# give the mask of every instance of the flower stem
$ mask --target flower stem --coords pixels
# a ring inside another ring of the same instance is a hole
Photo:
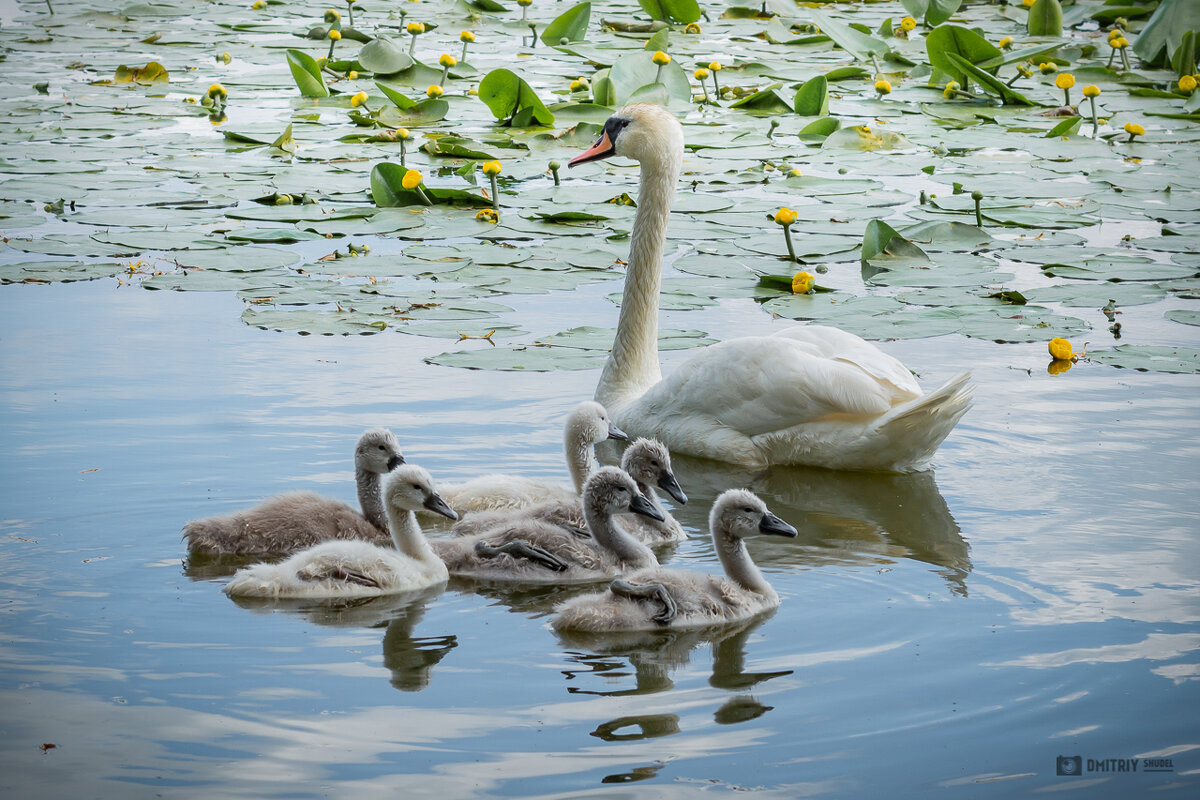
[[[1070,106],[1070,94],[1069,89],[1064,89],[1064,106]]]
[[[468,48],[468,42],[463,41],[462,46],[462,51],[461,55],[459,59],[460,62],[465,62],[466,60]]]
[[[405,162],[406,156],[406,145],[404,139],[400,139],[400,162],[402,167],[406,166]]]
[[[718,71],[714,69],[712,72],[712,77],[714,85],[714,102],[719,101],[720,97],[720,91],[717,79],[717,73]]]
[[[330,43],[329,50],[327,56],[327,61],[331,61],[333,58],[336,41],[335,39],[330,39]]]
[[[54,14],[54,11],[52,6],[50,0],[46,0],[46,4],[48,8],[49,13],[52,15]]]
[[[424,205],[427,206],[432,206],[432,202],[428,196],[425,192],[422,186],[418,184],[416,188],[416,192]]]
[[[497,180],[496,175],[493,174],[488,176],[490,181],[492,200],[492,206],[494,211],[499,214],[498,192],[497,185]],[[557,181],[557,173],[555,173],[556,183]]]
[[[445,86],[448,75],[449,70],[449,66],[445,66],[443,72],[438,84],[440,86]]]
[[[785,237],[785,241],[787,248],[790,261],[799,263],[796,257],[790,233],[790,225],[784,225],[783,229]]]
[[[663,65],[659,64],[657,67],[656,75],[654,83],[661,83],[661,74],[663,70]]]
[[[353,3],[349,3],[348,6],[349,26],[353,27],[354,23],[353,16]]]
[[[414,33],[411,37],[410,47],[409,54],[411,58],[414,55],[415,51],[415,45],[417,37]]]
[[[981,205],[982,197],[978,198],[974,198],[975,212],[977,227],[982,228],[983,220],[982,222]]]
[[[1093,130],[1092,134],[1094,138],[1098,132],[1098,116],[1095,101],[1095,97],[1089,97],[1093,124]]]

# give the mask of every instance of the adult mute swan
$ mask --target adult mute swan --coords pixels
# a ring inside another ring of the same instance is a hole
[[[658,303],[667,224],[685,149],[682,128],[673,115],[660,106],[640,103],[625,106],[608,119],[596,144],[570,161],[570,166],[618,155],[640,162],[641,176],[622,301],[614,344],[594,394],[619,424],[633,435],[655,436],[673,452],[752,466],[787,464],[903,472],[925,469],[937,448],[970,405],[969,375],[965,373],[925,396],[907,368],[858,336],[830,327],[809,325],[782,330],[773,335],[736,338],[708,346],[662,379],[657,351]]]
[[[445,564],[436,556],[422,533],[414,512],[423,509],[454,519],[458,518],[437,492],[429,473],[416,465],[405,465],[396,470],[386,485],[384,501],[394,550],[362,541],[328,541],[294,554],[282,562],[256,564],[238,571],[222,590],[230,596],[331,598],[371,596],[420,589],[448,580]]]
[[[529,517],[518,517],[501,526],[474,536],[432,541],[435,552],[444,560],[451,575],[487,580],[551,584],[581,583],[609,579],[623,573],[658,564],[657,559],[649,548],[628,534],[614,519],[614,515],[632,512],[657,518],[658,512],[639,492],[633,479],[617,467],[601,467],[584,483],[582,500],[584,513],[591,536],[581,536],[562,527]]]
[[[758,535],[797,536],[797,530],[770,512],[757,496],[745,489],[727,490],[717,498],[710,513],[710,531],[726,577],[655,568],[640,570],[612,583],[606,592],[574,598],[560,606],[550,622],[555,629],[596,632],[646,630],[668,626],[674,628],[700,627],[743,620],[778,606],[779,597],[747,554],[744,538]]]
[[[396,438],[388,429],[374,428],[364,432],[357,442],[354,459],[360,513],[341,501],[325,498],[309,491],[288,492],[272,498],[253,508],[188,522],[182,530],[189,550],[228,554],[287,554],[332,539],[360,539],[382,544],[389,541],[388,522],[381,497],[381,477],[405,462]]]
[[[466,482],[442,487],[442,494],[454,508],[464,515],[479,511],[500,509],[513,510],[548,501],[572,501],[578,498],[584,482],[596,467],[593,446],[608,439],[625,440],[629,437],[611,421],[605,408],[599,402],[585,401],[576,406],[569,414],[564,427],[564,451],[573,486],[560,485],[516,475],[499,473],[484,475]]]
[[[659,518],[633,513],[618,515],[618,521],[626,532],[645,543],[651,545],[684,540],[686,535],[681,525],[662,505],[654,488],[661,488],[680,504],[688,502],[672,470],[669,452],[661,443],[651,439],[639,438],[628,446],[622,455],[621,467],[635,482],[639,491],[658,513]],[[519,519],[534,519],[589,535],[580,498],[566,501],[547,501],[515,511],[488,511],[471,514],[455,524],[452,530],[456,535],[467,536],[515,523]]]

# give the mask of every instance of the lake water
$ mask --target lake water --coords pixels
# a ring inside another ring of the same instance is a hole
[[[1196,725],[1200,605],[1197,593],[1196,379],[1083,366],[1057,377],[1045,374],[1043,347],[987,344],[956,337],[883,345],[933,383],[965,367],[974,371],[977,403],[939,451],[935,471],[902,477],[781,469],[758,475],[680,459],[675,466],[691,502],[676,511],[692,536],[668,558],[685,569],[718,570],[705,527],[707,505],[727,485],[749,485],[801,532],[794,542],[752,542],[751,551],[784,599],[777,614],[741,628],[620,641],[569,641],[548,629],[545,612],[568,591],[517,591],[453,584],[444,591],[346,604],[237,604],[218,591],[236,564],[187,563],[178,528],[189,519],[241,507],[300,485],[353,501],[348,451],[361,428],[386,424],[398,434],[408,457],[447,482],[498,467],[554,479],[563,473],[556,420],[594,384],[595,372],[521,374],[459,371],[421,364],[438,342],[412,336],[302,337],[253,329],[239,322],[241,302],[227,294],[152,292],[105,283],[4,287],[0,405],[5,421],[0,579],[3,595],[3,788],[14,797],[254,796],[290,797],[362,795],[668,797],[754,788],[773,796],[1008,796],[1086,787],[1088,796],[1121,797],[1163,787],[1194,794],[1200,754]],[[1058,755],[1091,760],[1167,757],[1174,772],[1055,774]],[[711,325],[778,326],[731,303],[707,320]]]
[[[317,261],[348,242],[371,243],[373,269],[409,302],[428,299],[430,284],[510,308],[461,320],[476,335],[497,324],[500,347],[580,326],[614,327],[622,241],[531,218],[576,197],[591,208],[634,185],[628,168],[583,168],[555,200],[543,164],[580,148],[506,132],[456,76],[444,129],[477,137],[505,153],[505,235],[543,256],[564,250],[591,268],[585,280],[558,265],[488,283],[488,269],[431,284],[456,264],[412,259],[413,246],[493,233],[469,213],[428,212],[425,229],[372,228],[358,216],[315,221],[346,239],[286,243],[288,263],[265,264],[223,234],[301,233],[262,197],[285,190],[320,196],[322,213],[367,208],[370,167],[397,147],[342,141],[355,128],[347,99],[301,100],[282,51],[326,47],[295,35],[320,20],[325,4],[192,3],[131,4],[118,19],[102,3],[55,1],[56,21],[39,2],[8,9],[0,103],[0,280],[0,343],[0,793],[11,798],[690,798],[696,796],[907,798],[1200,795],[1200,378],[1078,363],[1066,374],[1048,375],[1046,340],[1002,344],[957,334],[879,343],[931,388],[967,369],[975,376],[975,404],[939,450],[932,471],[903,477],[782,468],[759,471],[675,458],[688,505],[674,509],[690,537],[661,559],[684,570],[719,571],[706,526],[710,502],[724,488],[749,486],[801,533],[795,541],[751,541],[749,550],[783,598],[778,612],[739,627],[627,638],[561,639],[546,623],[551,608],[583,589],[510,589],[452,581],[446,589],[352,603],[234,603],[220,589],[242,561],[186,558],[181,525],[301,487],[353,502],[352,445],[365,427],[391,427],[408,457],[445,483],[499,470],[562,481],[561,420],[593,391],[599,371],[469,371],[426,363],[449,350],[487,350],[487,343],[388,330],[373,336],[304,336],[261,329],[241,321],[276,294],[327,311],[363,278],[323,281],[355,266]],[[709,149],[688,156],[686,180],[701,183],[673,224],[672,259],[706,242],[722,254],[689,275],[666,265],[673,289],[661,325],[726,338],[789,326],[752,300],[753,284],[716,269],[736,255],[766,270],[781,242],[767,215],[786,200],[809,212],[798,226],[843,253],[819,280],[846,296],[887,299],[906,287],[1095,286],[1039,269],[1056,254],[1022,262],[958,252],[937,263],[947,283],[867,284],[853,252],[869,219],[945,219],[917,201],[918,192],[949,194],[955,180],[986,180],[989,197],[1046,200],[1009,211],[1030,228],[984,227],[997,238],[1042,237],[1072,260],[1087,246],[1110,256],[1124,236],[1157,237],[1166,219],[1191,242],[1101,266],[1121,274],[1160,268],[1154,303],[1121,302],[1122,343],[1197,347],[1195,126],[1170,139],[1154,122],[1143,146],[1041,136],[1050,120],[981,101],[987,124],[900,73],[885,104],[862,76],[840,84],[832,108],[847,124],[893,125],[913,142],[892,158],[802,141],[793,113],[769,141],[765,120],[729,108],[690,110],[688,134]],[[825,40],[771,52],[756,20],[710,20],[703,36],[672,38],[672,52],[776,64],[731,80],[760,84],[784,66],[806,76],[854,61]],[[544,98],[566,99],[565,75],[593,74],[584,57],[539,48],[521,63]],[[482,70],[513,65],[520,24],[485,15],[472,60]],[[158,57],[171,69],[170,83],[146,89],[91,84]],[[462,6],[437,0],[412,7],[446,22],[419,46],[457,48]],[[230,121],[217,128],[187,105],[218,79],[230,88]],[[1086,321],[1093,350],[1116,344],[1097,302],[1051,308]],[[56,260],[107,278],[42,286],[27,262]],[[1118,126],[1146,104],[1105,74],[1100,80]],[[298,155],[223,139],[222,129],[272,140],[294,123]],[[971,3],[961,13],[1018,35],[1010,8]],[[413,153],[438,185],[467,186],[449,161]],[[862,6],[872,29],[905,13],[894,3]],[[639,49],[642,42],[598,29],[591,33],[605,47]],[[218,291],[148,291],[175,281],[221,283]],[[1020,84],[1047,106],[1059,97],[1047,79]],[[781,178],[784,162],[802,163],[813,184]],[[918,33],[891,44],[923,63]],[[558,12],[548,2],[530,10],[543,23]],[[688,355],[663,352],[664,372]],[[60,196],[80,207],[45,211]],[[746,142],[723,155],[725,134]],[[640,13],[626,1],[603,13]]]

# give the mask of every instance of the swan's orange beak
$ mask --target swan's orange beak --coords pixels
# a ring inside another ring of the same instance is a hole
[[[576,165],[606,158],[615,155],[615,149],[613,144],[608,135],[607,129],[605,130],[598,141],[590,148],[572,159],[568,163],[568,167],[572,167]]]

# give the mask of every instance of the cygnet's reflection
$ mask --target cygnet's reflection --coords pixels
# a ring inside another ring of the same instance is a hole
[[[728,488],[747,488],[761,497],[773,512],[796,527],[801,535],[791,542],[758,540],[753,546],[754,561],[764,568],[840,564],[860,564],[907,558],[934,565],[954,595],[967,596],[966,579],[972,568],[968,546],[937,487],[933,471],[900,474],[835,471],[808,467],[778,467],[755,469],[672,454],[672,463],[678,480],[690,502],[671,511],[694,536],[707,536],[707,514],[715,498]],[[616,447],[607,443],[597,448],[599,457],[608,464],[620,455]]]
[[[599,675],[605,683],[629,676],[628,668],[632,666],[634,686],[617,689],[593,689],[577,685],[567,686],[568,693],[604,696],[622,696],[658,693],[674,688],[671,673],[690,662],[692,651],[703,644],[710,644],[712,649],[712,672],[708,684],[721,689],[744,690],[771,679],[790,674],[791,670],[763,672],[750,672],[745,669],[746,644],[750,635],[775,613],[771,611],[740,623],[704,628],[608,633],[556,632],[565,647],[573,651],[568,660],[583,668],[563,670],[568,681],[577,681],[589,675]]]
[[[456,635],[415,636],[414,631],[432,600],[442,593],[445,587],[440,585],[413,592],[361,598],[329,599],[281,599],[242,597],[230,598],[239,606],[258,613],[284,612],[298,614],[314,624],[330,627],[385,628],[382,644],[383,665],[392,672],[391,685],[403,691],[421,691],[430,684],[433,668],[458,644]]]

